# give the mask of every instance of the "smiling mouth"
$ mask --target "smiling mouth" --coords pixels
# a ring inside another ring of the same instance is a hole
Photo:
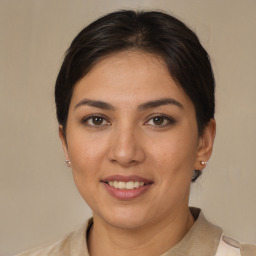
[[[127,190],[131,190],[136,189],[138,188],[148,184],[143,183],[145,182],[137,181],[127,181],[129,182],[118,181],[114,180],[116,181],[109,181],[104,183],[106,183],[111,187],[122,190],[126,189]]]
[[[119,200],[125,200],[123,201],[132,200],[140,196],[150,189],[154,182],[151,180],[146,179],[136,175],[125,176],[121,175],[113,175],[105,178],[101,180],[109,194],[115,198]]]

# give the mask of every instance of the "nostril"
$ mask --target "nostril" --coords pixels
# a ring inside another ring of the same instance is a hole
[[[117,163],[123,166],[128,166],[135,165],[145,160],[145,156],[143,148],[143,143],[141,137],[137,136],[131,127],[127,127],[123,129],[125,130],[120,131],[120,129],[113,133],[113,138],[112,136],[108,154],[108,156],[109,160],[113,163]]]

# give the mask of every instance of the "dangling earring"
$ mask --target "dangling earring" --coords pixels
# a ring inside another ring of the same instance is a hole
[[[204,166],[207,164],[207,161],[200,161],[200,164]]]
[[[65,160],[67,167],[71,167],[71,161],[67,160]]]

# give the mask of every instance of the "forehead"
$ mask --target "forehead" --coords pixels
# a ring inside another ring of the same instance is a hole
[[[191,103],[188,97],[172,78],[164,61],[159,56],[134,50],[117,53],[106,57],[100,61],[75,85],[71,102],[73,104],[83,98],[91,98],[97,100],[111,101],[113,103],[128,103],[139,104],[144,101],[159,98],[170,97],[178,99],[184,103]]]

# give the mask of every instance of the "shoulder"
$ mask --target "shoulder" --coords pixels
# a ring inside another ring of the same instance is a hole
[[[255,256],[256,254],[256,245],[246,244],[241,244],[241,255],[244,256]]]
[[[220,240],[216,256],[224,256],[222,255],[229,256],[256,256],[256,246],[254,245],[249,245],[241,244],[235,240],[224,235],[223,234]]]
[[[193,241],[201,241],[196,248],[197,243],[193,243],[190,249],[190,253],[192,249],[195,253],[191,255],[201,255],[197,252],[202,252],[202,250],[205,252],[204,255],[227,256],[256,256],[256,245],[241,244],[235,240],[224,235],[222,229],[214,225],[207,221],[203,214],[201,210],[197,208],[189,208],[196,221],[195,222],[189,233],[195,238]]]
[[[69,256],[73,255],[80,256],[85,256],[89,255],[88,252],[86,242],[86,229],[87,231],[88,224],[84,225],[77,230],[70,233],[59,240],[55,241],[56,242],[49,243],[31,250],[26,251],[16,255],[14,256]]]
[[[36,248],[20,253],[14,256],[38,256],[42,255],[46,256],[51,256],[55,255],[57,256],[63,254],[64,256],[63,252],[67,251],[70,246],[70,241],[72,238],[73,234],[71,232],[69,235],[65,236],[66,237],[55,242],[48,243]]]

